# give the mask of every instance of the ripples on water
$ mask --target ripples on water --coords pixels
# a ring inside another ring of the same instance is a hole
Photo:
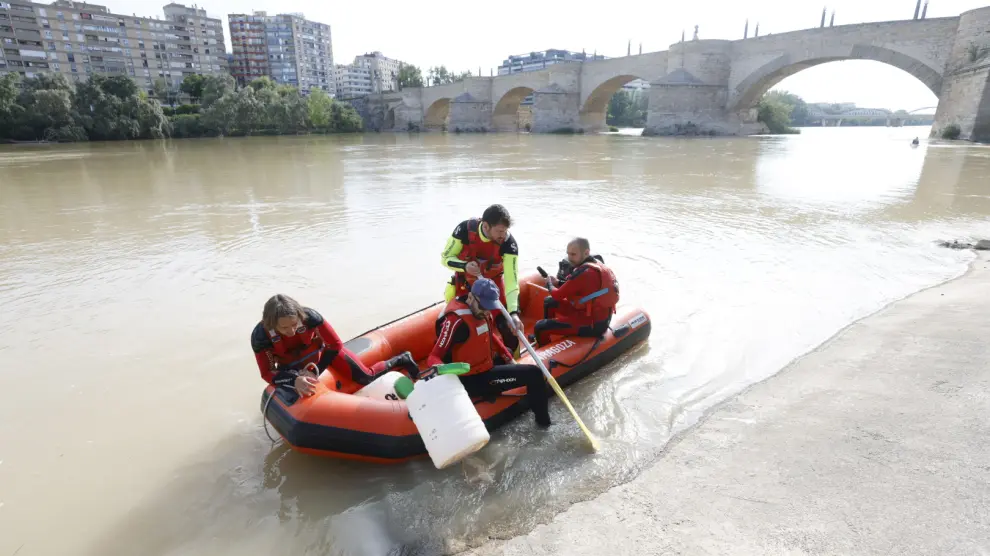
[[[572,504],[628,480],[659,456],[666,442],[719,401],[769,376],[852,321],[897,298],[961,273],[969,254],[934,248],[934,239],[990,236],[987,148],[926,145],[908,148],[918,128],[807,129],[802,136],[705,140],[668,140],[621,136],[580,137],[396,135],[85,145],[0,149],[0,304],[0,351],[6,359],[0,385],[17,394],[0,407],[0,526],[0,553],[40,554],[69,552],[190,554],[239,553],[435,554],[525,532]],[[554,266],[572,234],[586,235],[619,275],[625,301],[646,307],[655,322],[650,342],[568,390],[576,408],[604,446],[591,457],[564,407],[554,402],[550,433],[536,431],[528,415],[497,432],[489,446],[456,468],[437,472],[428,460],[388,467],[325,460],[270,446],[261,429],[257,404],[261,387],[246,340],[266,298],[279,290],[319,309],[345,338],[439,299],[447,275],[437,262],[440,249],[455,223],[499,201],[512,211],[524,269]],[[49,378],[42,389],[25,383],[27,371]],[[47,535],[44,523],[64,523],[64,535]]]

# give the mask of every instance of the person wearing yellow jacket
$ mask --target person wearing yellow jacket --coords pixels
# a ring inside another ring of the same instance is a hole
[[[511,327],[523,328],[519,313],[518,248],[514,237],[509,233],[511,218],[506,208],[499,204],[493,204],[484,211],[481,218],[471,218],[458,224],[449,238],[442,253],[442,265],[454,273],[446,288],[445,301],[449,302],[456,297],[467,295],[477,278],[488,278],[498,286],[501,302],[512,315],[512,324],[501,314],[496,315],[496,323],[507,347],[515,353],[519,341]]]

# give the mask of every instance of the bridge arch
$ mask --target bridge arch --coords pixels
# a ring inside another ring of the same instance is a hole
[[[450,98],[440,98],[433,102],[428,108],[425,114],[424,121],[424,126],[428,129],[443,129],[447,124],[450,112]]]
[[[527,118],[526,110],[521,110],[521,103],[530,95],[534,94],[534,89],[526,86],[517,86],[507,91],[499,98],[492,111],[492,120],[493,128],[497,131],[516,131],[524,128],[531,118]]]
[[[728,105],[731,112],[752,109],[763,95],[782,80],[803,70],[825,63],[848,60],[866,60],[884,63],[898,68],[912,75],[924,83],[936,96],[940,95],[943,77],[941,73],[924,62],[906,54],[878,46],[857,44],[850,46],[823,47],[800,52],[802,54],[785,53],[760,66],[739,80],[737,85],[732,88]]]
[[[585,100],[580,110],[580,115],[583,129],[587,131],[598,131],[605,130],[608,105],[613,95],[619,91],[627,84],[642,77],[631,74],[624,74],[607,79],[595,87]],[[642,94],[649,94],[644,90]]]

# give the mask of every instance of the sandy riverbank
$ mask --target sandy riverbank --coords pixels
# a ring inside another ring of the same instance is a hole
[[[466,554],[474,555],[763,554],[990,554],[990,369],[990,255],[982,253],[964,277],[909,297],[851,326],[822,347],[716,409],[703,422],[672,442],[658,461],[632,481],[587,502],[579,503],[529,534],[506,542],[496,541]]]

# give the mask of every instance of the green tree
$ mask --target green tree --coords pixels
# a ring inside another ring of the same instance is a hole
[[[180,86],[180,91],[188,95],[193,102],[199,102],[202,98],[206,80],[204,76],[199,74],[191,74],[186,76]]]
[[[401,64],[398,75],[398,87],[400,90],[407,87],[424,87],[424,82],[421,71],[418,67],[406,64]]]
[[[25,80],[17,94],[16,107],[9,122],[11,129],[8,134],[14,139],[25,140],[53,140],[62,141],[85,140],[86,136],[81,127],[77,125],[77,119],[73,109],[74,88],[62,74],[42,74]]]
[[[454,81],[457,82],[465,80],[465,79],[473,77],[472,71],[466,70],[455,76]]]
[[[19,73],[6,73],[0,77],[0,138],[13,138],[14,126],[19,117],[24,108],[17,103],[19,94],[21,81]]]
[[[621,90],[612,95],[607,107],[606,124],[619,127],[645,127],[648,110],[648,99],[645,93]]]
[[[170,130],[170,125],[162,110],[159,102],[148,98],[146,94],[140,93],[135,83],[127,76],[118,76],[108,77],[100,75],[94,75],[87,81],[78,85],[76,89],[75,106],[79,122],[91,140],[117,140],[147,138],[162,138],[167,136]]]
[[[443,65],[436,67],[430,67],[428,75],[428,82],[435,86],[453,83],[455,79],[454,75]]]
[[[254,79],[249,85],[253,90],[258,91],[269,89],[274,90],[277,88],[277,84],[269,77],[265,76]]]
[[[790,127],[790,116],[793,106],[781,99],[779,95],[767,94],[763,96],[758,104],[758,121],[764,123],[772,134],[785,134],[798,133],[798,131]]]
[[[310,124],[314,129],[322,131],[327,131],[331,123],[332,115],[332,109],[334,102],[327,93],[321,90],[314,90],[309,96],[307,100],[308,118]]]
[[[20,88],[20,74],[11,72],[0,75],[0,117],[9,112],[16,103]]]
[[[773,90],[765,94],[764,98],[790,106],[789,120],[791,125],[801,126],[809,124],[809,114],[807,105],[803,99],[799,96],[784,90]]]
[[[354,108],[348,104],[337,102],[333,102],[331,121],[333,131],[338,132],[356,132],[361,131],[363,127],[363,123],[360,117]]]
[[[222,75],[216,75],[204,76],[202,84],[202,90],[200,100],[200,104],[203,109],[209,108],[212,104],[229,92],[235,90],[236,84],[232,76],[227,73]]]

